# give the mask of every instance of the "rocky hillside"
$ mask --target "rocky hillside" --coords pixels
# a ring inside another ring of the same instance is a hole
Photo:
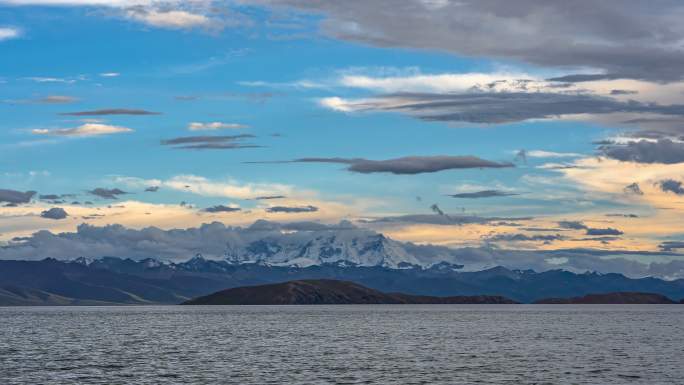
[[[185,302],[184,305],[307,305],[330,304],[515,304],[516,302],[502,296],[464,296],[448,297],[418,296],[394,293],[384,293],[352,282],[336,280],[301,280],[274,284],[233,288],[225,290]]]

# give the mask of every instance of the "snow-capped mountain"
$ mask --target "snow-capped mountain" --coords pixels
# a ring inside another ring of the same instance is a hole
[[[259,263],[277,266],[294,266],[303,267],[315,265],[334,263],[346,263],[357,266],[380,266],[392,268],[399,268],[412,265],[422,265],[421,261],[406,251],[401,243],[387,238],[381,234],[366,230],[355,228],[342,229],[337,228],[332,230],[305,231],[271,234],[264,234],[257,239],[249,240],[239,247],[230,251],[226,258],[230,263]]]
[[[154,268],[162,264],[185,263],[187,269],[193,269],[193,264],[204,270],[205,261],[224,262],[211,268],[222,269],[230,265],[252,264],[301,267],[320,265],[357,266],[376,266],[397,269],[415,267],[428,268],[440,263],[446,263],[453,267],[463,265],[462,254],[455,250],[439,246],[422,246],[393,240],[371,229],[358,227],[347,221],[329,225],[311,222],[279,223],[260,220],[247,227],[232,227],[216,222],[203,225],[197,228],[164,230],[152,227],[139,230],[126,229],[118,225],[98,227],[83,224],[79,226],[76,233],[56,234],[45,232],[37,235],[40,245],[52,244],[41,257],[48,258],[69,255],[68,259],[85,266],[102,266],[112,262],[105,257],[114,257],[143,262],[147,268]],[[34,245],[27,241],[13,246],[17,253],[32,252]]]

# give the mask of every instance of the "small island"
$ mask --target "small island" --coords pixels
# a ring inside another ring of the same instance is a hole
[[[274,284],[233,288],[221,291],[184,302],[183,305],[308,305],[341,304],[516,304],[517,302],[502,296],[491,296],[487,295],[439,297],[427,296],[420,296],[398,293],[385,293],[351,282],[346,281],[321,279],[323,280],[300,280]]]

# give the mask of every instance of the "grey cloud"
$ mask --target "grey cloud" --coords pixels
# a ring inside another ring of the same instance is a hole
[[[663,180],[657,183],[660,189],[664,192],[669,192],[673,193],[677,195],[684,195],[684,187],[682,186],[682,182],[671,179]]]
[[[117,115],[160,115],[160,112],[153,112],[145,110],[139,109],[100,109],[98,110],[82,111],[62,113],[59,115],[70,116],[94,116]]]
[[[602,146],[598,149],[607,157],[618,160],[640,163],[654,163],[671,164],[684,162],[684,143],[678,142],[674,142],[669,139],[660,139],[653,141],[642,140],[630,142],[626,144],[614,144]]]
[[[209,207],[203,210],[203,211],[211,213],[232,212],[240,211],[242,209],[238,207],[231,207],[223,205],[217,205],[215,206]]]
[[[567,238],[560,234],[538,234],[530,235],[519,233],[500,233],[486,238],[486,241],[493,242],[497,242],[501,241],[506,242],[542,242],[549,243],[558,240],[562,240]]]
[[[318,211],[318,208],[314,206],[309,205],[307,206],[296,207],[280,206],[275,206],[267,208],[266,211],[270,213],[297,213],[314,212]]]
[[[611,228],[587,228],[586,233],[586,235],[595,236],[615,236],[622,235],[625,234],[621,231],[617,229]]]
[[[505,191],[495,190],[485,190],[481,191],[466,193],[451,194],[447,196],[455,198],[477,199],[478,198],[500,197],[520,195],[519,194]]]
[[[623,191],[628,194],[643,195],[645,195],[644,194],[637,182],[631,184],[624,187]]]
[[[620,75],[610,74],[572,74],[558,77],[549,78],[548,81],[561,82],[574,83],[594,81],[605,80],[615,80],[620,78]]]
[[[625,234],[621,231],[616,229],[610,228],[592,228],[588,226],[582,222],[578,221],[560,221],[558,223],[561,228],[575,230],[586,230],[586,235],[593,236],[615,236]]]
[[[97,196],[101,198],[110,199],[118,199],[120,195],[130,194],[124,191],[117,188],[112,189],[100,188],[96,188],[87,192],[91,194]]]
[[[74,194],[41,194],[40,196],[39,194],[39,199],[49,201],[54,201],[67,198],[74,198],[77,196]]]
[[[76,232],[52,233],[46,230],[38,231],[29,237],[19,238],[0,248],[0,259],[8,260],[38,260],[46,258],[73,259],[80,256],[89,257],[116,256],[124,258],[141,259],[152,257],[162,260],[186,260],[199,252],[208,258],[225,258],[231,250],[246,247],[252,242],[265,239],[284,244],[305,239],[304,243],[310,239],[310,234],[293,233],[283,234],[282,229],[310,232],[324,231],[321,235],[330,234],[334,231],[343,231],[358,232],[359,236],[374,234],[369,230],[359,229],[345,221],[332,225],[316,224],[312,222],[281,223],[262,221],[258,221],[250,227],[230,227],[218,222],[202,225],[195,228],[164,230],[154,227],[150,227],[137,230],[118,225],[109,225],[101,227],[84,224],[78,226]],[[100,214],[91,214],[91,218],[99,217]]]
[[[631,95],[638,94],[638,91],[632,90],[628,90],[614,89],[609,93],[612,95]]]
[[[148,192],[155,192],[159,191],[160,187],[158,186],[152,186],[148,187],[143,191]]]
[[[441,216],[445,216],[446,214],[441,210],[437,204],[434,204],[430,206],[430,209],[435,213]]]
[[[161,144],[166,145],[192,144],[201,143],[219,143],[241,139],[248,138],[253,138],[255,135],[247,134],[241,134],[239,135],[213,136],[200,136],[180,137],[161,141]]]
[[[260,148],[261,146],[251,144],[247,144],[240,142],[244,139],[254,138],[256,136],[249,134],[241,134],[239,135],[211,136],[198,136],[180,137],[161,141],[161,145],[174,146],[173,149],[197,150],[224,149]]]
[[[208,144],[202,144],[190,145],[174,147],[175,149],[194,150],[230,150],[235,149],[258,148],[263,148],[263,146],[250,144],[221,143],[210,143]]]
[[[344,221],[336,225],[327,225],[310,222],[286,224],[258,221],[248,228],[232,227],[216,222],[194,228],[165,230],[153,227],[136,230],[117,225],[100,227],[83,224],[74,232],[52,233],[48,231],[40,231],[30,236],[15,239],[0,249],[0,260],[38,260],[46,258],[71,259],[78,257],[91,257],[112,256],[139,260],[150,257],[168,261],[184,261],[198,253],[213,259],[231,256],[259,241],[280,245],[306,245],[312,238],[336,236],[343,236],[348,239],[370,237],[375,238],[379,234],[370,230],[356,227]],[[601,273],[618,272],[633,277],[656,276],[675,278],[684,278],[684,261],[676,260],[669,262],[638,262],[628,256],[644,256],[643,260],[657,261],[658,256],[681,258],[683,256],[666,250],[658,253],[577,249],[548,251],[508,250],[487,247],[452,249],[441,246],[395,242],[397,246],[404,247],[409,254],[426,264],[444,261],[465,265],[471,270],[502,266],[512,269],[533,269],[537,271],[560,269],[576,272],[596,271]],[[670,243],[673,248],[684,244]],[[282,233],[283,228],[295,231]]]
[[[64,209],[60,208],[51,208],[51,209],[41,212],[40,216],[43,218],[54,220],[61,220],[67,218],[68,216],[67,212]]]
[[[5,202],[11,204],[17,205],[18,204],[29,203],[34,196],[36,195],[36,191],[29,191],[23,192],[14,190],[6,189],[0,189],[0,202]]]
[[[665,241],[667,242],[663,242],[658,246],[662,249],[660,250],[671,252],[671,251],[675,251],[680,249],[684,249],[684,241]]]
[[[554,118],[562,115],[583,114],[632,113],[646,113],[679,116],[684,116],[684,105],[664,105],[632,101],[624,102],[612,98],[579,93],[511,92],[474,92],[464,94],[406,93],[383,95],[367,99],[354,105],[353,109],[361,111],[393,111],[405,113],[426,121],[459,122],[482,124],[495,124],[517,122],[532,119]]]
[[[515,156],[514,161],[519,161],[525,163],[523,164],[527,164],[528,159],[527,155],[527,151],[524,149],[520,149],[522,150],[518,150]]]
[[[103,214],[93,214],[89,215],[80,217],[84,220],[89,220],[101,218],[105,217],[105,215]]]
[[[612,214],[606,214],[607,217],[616,217],[633,218],[639,218],[639,216],[635,214],[628,214],[614,213]]]
[[[577,230],[583,230],[588,228],[583,222],[577,221],[561,221],[557,223],[561,228]]]
[[[604,145],[610,145],[615,144],[615,142],[611,140],[605,139],[600,140],[592,141],[592,144],[601,146]]]
[[[454,169],[485,168],[503,168],[514,167],[513,164],[506,162],[501,163],[487,160],[472,156],[411,156],[385,160],[373,160],[358,158],[301,158],[289,162],[298,163],[336,163],[350,165],[347,169],[352,172],[363,173],[373,173],[412,174],[429,173]],[[249,163],[272,163],[270,162],[246,162]],[[288,162],[274,162],[277,163],[290,163]]]
[[[259,0],[262,4],[293,7],[305,13],[324,14],[320,27],[324,33],[334,37],[384,47],[402,47],[450,52],[460,56],[481,57],[527,62],[535,65],[562,68],[599,68],[602,74],[557,78],[561,81],[631,78],[666,81],[683,79],[684,51],[680,49],[680,43],[684,37],[684,29],[680,28],[681,3],[674,0],[656,0],[651,2],[629,1],[611,1],[599,2],[584,0],[578,2],[526,0],[515,1],[479,0],[464,0],[445,2],[380,0],[373,1]]]
[[[282,199],[286,198],[286,196],[280,195],[272,195],[270,196],[259,196],[254,198],[254,200],[267,200]]]

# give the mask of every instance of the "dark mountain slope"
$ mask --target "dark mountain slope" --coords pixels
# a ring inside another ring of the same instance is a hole
[[[552,298],[542,299],[534,302],[540,304],[675,304],[676,302],[665,296],[651,293],[627,292],[616,292],[618,293],[591,294],[580,297],[564,298]]]
[[[327,279],[349,281],[387,293],[403,293],[428,296],[474,296],[483,295],[502,296],[525,303],[547,298],[566,298],[593,294],[623,292],[639,292],[660,294],[678,301],[684,298],[684,280],[668,281],[654,278],[632,279],[619,274],[575,273],[559,270],[542,272],[509,270],[501,267],[475,272],[460,272],[457,266],[439,266],[427,269],[418,268],[392,269],[379,266],[367,267],[327,264],[301,268],[289,266],[277,267],[258,264],[232,264],[226,261],[216,261],[194,258],[184,263],[164,264],[151,259],[140,261],[115,258],[103,258],[91,262],[83,260],[66,262],[49,259],[38,261],[0,261],[0,287],[16,287],[36,290],[77,301],[96,301],[129,304],[159,303],[174,304],[228,288],[259,285],[297,280],[312,280]],[[0,297],[0,305],[9,304]]]
[[[506,298],[497,296],[451,297],[412,296],[407,294],[385,293],[362,286],[352,282],[335,280],[301,280],[274,284],[234,288],[225,290],[185,302],[186,305],[301,305],[324,304],[514,304],[515,302]]]

